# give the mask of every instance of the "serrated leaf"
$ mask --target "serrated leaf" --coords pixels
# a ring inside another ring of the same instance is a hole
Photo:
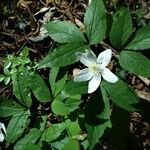
[[[52,67],[49,73],[49,83],[51,87],[52,93],[52,95],[54,95],[56,84],[56,79],[59,72],[59,67]]]
[[[75,43],[77,44],[72,43],[70,44],[64,45],[57,48],[53,51],[48,54],[40,63],[38,66],[38,68],[55,67],[65,66],[73,63],[79,60],[77,60],[76,52],[79,52],[84,51],[84,50],[89,48],[89,45],[86,45],[82,43]],[[61,63],[60,61],[61,59]]]
[[[39,145],[34,144],[30,142],[30,143],[27,144],[25,148],[25,149],[22,150],[42,150]]]
[[[40,137],[41,133],[38,129],[34,128],[32,128],[29,133],[15,144],[14,149],[15,150],[26,150],[26,146],[30,143],[35,143],[39,137]]]
[[[119,62],[121,66],[122,67],[127,70],[131,73],[133,73],[137,75],[140,75],[146,77],[150,77],[150,60],[143,55],[139,53],[130,51],[122,51],[119,58]]]
[[[13,90],[14,94],[18,100],[22,105],[30,107],[32,103],[32,100],[30,95],[30,91],[28,85],[28,80],[26,80],[26,78],[19,72],[17,72],[13,74],[13,79],[12,77],[13,81]]]
[[[125,48],[125,49],[134,50],[138,50],[149,49],[150,47],[150,25],[146,25],[148,26],[145,26],[137,31],[135,34],[134,38],[133,39]]]
[[[138,98],[133,91],[133,90],[130,89],[123,81],[119,80],[118,82],[114,83],[109,83],[105,81],[102,82],[102,85],[106,90],[115,104],[121,108],[126,110],[129,111],[135,111],[139,110],[140,106],[139,105],[139,100]]]
[[[24,109],[23,107],[12,100],[8,100],[1,98],[0,99],[0,117],[8,117],[16,114],[25,110]]]
[[[102,138],[102,137],[107,129],[111,127],[111,123],[109,119],[110,119],[110,108],[108,96],[105,90],[101,86],[101,91],[99,90],[96,91],[91,97],[90,101],[87,103],[85,115],[86,128],[88,132],[89,149],[92,150],[95,148],[96,144],[100,142]]]
[[[95,146],[100,140],[100,139],[103,135],[106,130],[106,129],[111,127],[111,123],[109,119],[108,121],[107,121],[104,123],[100,125],[95,126],[87,125],[86,124],[86,128],[88,132],[89,147],[89,150],[93,150],[93,149]]]
[[[68,21],[57,21],[53,22],[50,22],[45,25],[45,27],[48,32],[48,33],[52,39],[60,43],[85,43],[86,41],[83,34],[82,33],[74,24]]]
[[[99,43],[105,38],[106,30],[106,21],[105,8],[102,0],[92,0],[91,4],[90,5],[87,9],[84,17],[84,21],[86,28],[87,35],[89,40],[89,43],[92,45]]]
[[[64,86],[66,82],[67,78],[67,72],[66,68],[62,67],[63,68],[53,67],[52,67],[49,74],[49,81],[51,88],[53,97],[55,97],[60,93]]]
[[[74,98],[68,97],[70,98],[64,99],[65,98],[61,95],[58,95],[54,101],[53,102],[52,101],[51,108],[53,112],[54,113],[58,115],[60,115],[64,116],[70,114],[70,112],[74,111],[75,109],[79,108],[79,105],[81,102],[80,98]]]
[[[49,128],[45,130],[43,134],[42,133],[41,141],[45,141],[50,142],[54,140],[59,137],[64,130],[65,130],[66,126],[66,125],[63,121],[63,123],[56,124],[52,124]]]
[[[52,100],[52,97],[48,88],[43,79],[40,75],[36,74],[34,74],[30,76],[29,86],[37,99],[39,102],[48,102]]]
[[[62,101],[56,100],[54,100],[51,105],[52,112],[58,115],[60,115],[64,116],[69,114],[70,113],[69,110]]]
[[[64,145],[68,143],[69,139],[70,138],[66,136],[66,137],[59,138],[55,141],[50,143],[52,148],[60,150],[64,147]]]
[[[63,93],[61,94],[67,97],[76,95],[85,94],[87,93],[88,89],[88,83],[86,82],[77,82],[69,81],[65,84],[64,88],[61,93]]]
[[[65,146],[61,149],[64,150],[80,150],[79,142],[75,139],[70,139],[68,143],[64,145]]]
[[[59,94],[62,90],[63,89],[67,79],[67,74],[63,77],[58,81],[57,81],[54,94],[55,96]]]
[[[77,98],[78,99],[74,98],[69,97],[69,98],[65,100],[65,105],[69,110],[69,112],[71,112],[78,108],[79,108],[79,104],[82,102],[81,99]]]
[[[117,12],[114,16],[113,19],[113,23],[110,33],[110,40],[112,45],[116,48],[121,49],[128,39],[132,31],[132,19],[130,13],[130,12],[127,8],[123,8]]]
[[[78,120],[77,120],[73,122],[70,121],[68,124],[67,130],[69,133],[71,137],[78,137],[79,134],[81,130],[81,128],[80,128]],[[66,123],[67,123],[67,122],[66,121]]]
[[[30,116],[30,112],[28,111],[24,111],[22,112],[21,112],[13,116],[13,117],[10,121],[7,128],[7,134],[6,141],[10,143],[14,143],[22,134],[27,126],[28,126],[29,122],[29,121],[28,117]]]

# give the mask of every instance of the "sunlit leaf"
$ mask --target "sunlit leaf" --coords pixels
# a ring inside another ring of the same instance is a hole
[[[91,4],[89,5],[87,9],[84,17],[84,21],[86,28],[87,35],[89,40],[89,43],[92,45],[99,43],[105,38],[106,28],[107,28],[106,23],[106,21],[105,8],[102,0],[92,0]]]
[[[119,49],[123,47],[124,43],[125,44],[129,37],[132,31],[132,21],[131,17],[130,12],[127,8],[123,8],[121,9],[114,15],[113,20],[113,24],[111,28],[110,35],[110,39],[111,43],[114,47]]]
[[[55,67],[66,66],[75,62],[78,61],[76,54],[76,52],[81,52],[82,50],[82,52],[89,48],[89,45],[86,45],[82,43],[78,43],[74,44],[75,43],[69,43],[71,44],[64,45],[57,48],[53,51],[51,52],[39,63],[38,68]]]
[[[150,25],[146,25],[148,26],[145,26],[137,31],[136,32],[134,37],[130,43],[125,47],[126,49],[135,50],[140,50],[149,49],[150,47],[150,43],[149,45],[150,41]]]
[[[131,73],[133,73],[137,75],[145,76],[146,77],[150,77],[150,60],[143,55],[139,53],[130,51],[122,51],[119,58],[119,62],[122,67]]]
[[[45,25],[46,30],[47,30],[49,35],[50,35],[51,38],[60,43],[85,43],[86,41],[83,34],[82,33],[74,24],[68,21],[56,21],[54,22],[50,22]]]

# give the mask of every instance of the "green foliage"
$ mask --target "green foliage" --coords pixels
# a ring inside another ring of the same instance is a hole
[[[84,23],[86,27],[86,30],[90,45],[93,45],[99,43],[105,38],[106,28],[107,27],[106,24],[106,19],[105,8],[102,0],[92,0],[91,4],[88,7],[85,14],[84,19]]]
[[[41,150],[40,146],[38,145],[36,145],[32,143],[28,143],[25,147],[24,150],[32,150],[30,149],[35,150]]]
[[[98,144],[105,132],[108,128],[111,128],[111,123],[109,119],[110,119],[110,107],[108,99],[108,96],[104,88],[102,87],[101,86],[101,91],[99,90],[95,93],[92,96],[87,106],[86,111],[86,117],[85,115],[86,123],[86,128],[88,132],[89,149],[91,150]]]
[[[66,107],[64,103],[58,100],[54,100],[51,106],[53,113],[55,113],[55,114],[64,116],[69,114],[70,112],[69,113],[69,108]]]
[[[68,81],[64,87],[63,91],[62,92],[63,95],[67,97],[76,95],[83,94],[87,93],[87,83],[85,82],[80,83],[71,81]]]
[[[77,44],[72,43],[70,44],[64,45],[57,48],[53,51],[48,54],[40,63],[38,66],[38,68],[55,67],[59,67],[68,65],[73,63],[77,61],[78,61],[76,56],[76,52],[79,52],[84,51],[84,50],[89,48],[89,46],[82,43],[75,43]],[[61,59],[61,64],[60,62]]]
[[[110,40],[112,45],[116,48],[121,49],[128,39],[132,31],[132,21],[131,17],[130,12],[127,8],[123,8],[119,10],[113,17],[113,24],[111,28],[110,35]]]
[[[137,75],[140,75],[146,77],[150,77],[150,68],[149,70],[150,64],[150,60],[143,55],[139,53],[130,51],[122,51],[119,58],[120,65],[125,69],[131,73],[133,73]]]
[[[80,150],[79,143],[77,140],[73,139],[70,139],[72,140],[68,140],[70,141],[66,144],[65,145],[62,149],[63,150],[70,150],[68,149],[75,150]]]
[[[60,136],[63,131],[64,131],[66,127],[66,123],[64,122],[62,123],[57,124],[53,124],[48,128],[46,129],[42,135],[41,140],[41,141],[45,141],[50,142],[54,140]]]
[[[149,49],[150,47],[150,43],[149,45],[150,41],[150,25],[147,25],[135,32],[135,35],[132,40],[126,47],[126,49],[133,50],[138,51],[136,50],[140,50]]]
[[[32,74],[34,75],[30,75],[30,80],[29,78],[30,83],[29,81],[29,86],[37,99],[39,102],[48,102],[52,100],[52,97],[50,92],[42,77],[41,76],[37,74]]]
[[[70,98],[65,99],[61,96],[63,95],[58,95],[52,103],[51,106],[52,112],[58,115],[60,115],[64,116],[69,114],[76,109],[77,109],[79,104],[81,103],[80,96],[68,97]]]
[[[7,117],[12,116],[19,113],[20,112],[24,111],[24,108],[20,105],[14,101],[12,100],[7,100],[3,98],[0,98],[0,117]]]
[[[111,84],[105,81],[103,81],[102,85],[106,90],[112,99],[115,104],[121,108],[126,110],[129,111],[135,111],[139,110],[139,100],[138,98],[132,90],[121,80],[118,81],[118,82]],[[117,91],[119,90],[119,92],[115,92]]]
[[[28,134],[16,143],[15,148],[14,146],[14,150],[25,150],[27,145],[31,143],[35,143],[38,139],[40,137],[41,133],[38,129],[34,128],[32,128]]]
[[[68,21],[57,21],[53,22],[50,22],[45,25],[46,28],[51,38],[60,43],[85,43],[86,41],[83,34],[82,33],[74,24]]]
[[[32,103],[32,100],[30,95],[31,95],[28,85],[28,82],[20,72],[17,72],[13,74],[13,90],[14,94],[18,100],[22,105],[30,107]]]
[[[7,87],[8,93],[3,93],[11,99],[0,98],[0,116],[2,120],[7,128],[7,134],[4,141],[5,149],[24,150],[38,150],[42,149],[63,150],[77,150],[81,149],[88,150],[101,149],[103,140],[107,139],[109,149],[125,150],[129,133],[130,113],[134,111],[141,111],[139,98],[135,93],[130,84],[130,86],[120,79],[115,83],[110,83],[103,80],[107,77],[102,68],[100,62],[95,62],[94,67],[85,63],[81,64],[83,62],[93,61],[92,55],[85,53],[79,63],[78,53],[88,50],[92,50],[97,57],[100,52],[107,48],[112,49],[113,61],[108,68],[115,74],[119,74],[118,71],[123,72],[123,79],[126,80],[127,72],[150,78],[150,69],[149,71],[150,62],[148,58],[144,56],[149,51],[142,51],[142,55],[136,50],[144,50],[150,48],[150,25],[144,25],[139,30],[135,18],[137,14],[133,17],[133,12],[128,8],[123,7],[117,1],[113,2],[114,8],[108,8],[107,1],[101,0],[93,0],[85,12],[84,21],[85,28],[81,30],[74,24],[68,21],[52,21],[44,25],[52,43],[55,41],[46,57],[38,63],[39,58],[33,57],[29,57],[29,48],[25,47],[21,49],[20,54],[8,55],[4,62],[2,73],[0,75],[0,84],[3,84],[0,90],[0,95],[7,84]],[[74,72],[77,68],[84,69],[88,66],[93,74],[97,72],[96,77],[102,74],[102,80],[98,89],[91,94],[88,94],[89,81],[85,82],[74,82],[73,79],[78,73]],[[108,16],[114,19],[106,22]],[[134,21],[134,27],[132,24],[132,18]],[[131,35],[132,29],[135,32]],[[108,56],[103,56],[105,60]],[[124,49],[131,50],[126,52]],[[113,76],[110,72],[110,78]],[[97,70],[97,65],[100,69]],[[13,90],[8,90],[10,87]],[[54,51],[52,48],[54,45]]]
[[[28,109],[27,111],[25,111],[18,113],[14,115],[13,116],[13,117],[10,121],[7,128],[7,134],[6,141],[10,143],[14,143],[22,134],[28,125],[30,120],[28,118],[30,115],[30,113]]]
[[[29,57],[28,59],[29,49],[26,47],[24,47],[22,51],[18,57],[17,57],[13,55],[8,55],[4,62],[4,65],[3,70],[4,74],[1,74],[0,77],[0,82],[4,81],[4,84],[7,85],[8,85],[13,77],[13,76],[17,71],[18,70],[20,72],[22,72],[23,65],[24,66],[31,63]]]
[[[51,87],[52,93],[52,94],[54,97],[58,95],[62,90],[65,84],[67,79],[66,70],[67,69],[63,68],[54,67],[52,68],[51,69],[49,75],[49,82]]]

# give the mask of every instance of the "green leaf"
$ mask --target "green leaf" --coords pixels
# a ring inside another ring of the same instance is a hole
[[[135,111],[139,110],[139,100],[138,98],[133,91],[133,90],[130,89],[123,81],[119,80],[118,82],[114,83],[109,83],[105,81],[102,82],[102,85],[106,90],[112,99],[115,104],[121,108],[126,110],[129,111]]]
[[[70,112],[71,112],[78,108],[79,108],[79,104],[83,103],[82,102],[80,98],[72,98],[70,97],[65,100],[65,105],[67,109],[68,107],[69,111]]]
[[[4,84],[7,85],[9,84],[11,78],[9,77],[11,76],[6,76],[4,80]]]
[[[64,116],[69,114],[70,113],[69,110],[62,101],[56,100],[54,100],[51,105],[52,112],[58,115],[60,115]]]
[[[45,27],[48,32],[48,33],[52,39],[60,43],[82,43],[86,42],[86,41],[83,34],[82,33],[74,24],[68,21],[56,21],[54,22],[50,22],[45,25]]]
[[[28,143],[24,149],[22,150],[42,150],[39,145],[36,145],[32,143]]]
[[[37,99],[39,102],[48,102],[52,100],[52,97],[48,88],[43,79],[40,75],[36,74],[32,75],[31,74],[30,79],[29,86]]]
[[[125,48],[125,49],[134,50],[138,50],[149,49],[150,47],[150,43],[149,45],[150,41],[150,25],[146,25],[148,26],[145,26],[137,31],[135,34],[134,38],[133,39]]]
[[[7,134],[6,141],[10,143],[14,143],[22,134],[28,125],[29,124],[29,120],[28,117],[30,116],[30,112],[28,111],[25,111],[21,112],[13,116],[13,117],[10,121],[7,128]]]
[[[146,77],[150,77],[150,60],[143,55],[139,53],[130,51],[122,51],[119,58],[119,62],[121,66],[122,67],[127,70],[131,73],[133,73],[137,75],[140,75]]]
[[[13,79],[12,77],[13,81],[13,90],[14,94],[17,98],[19,102],[25,106],[31,107],[30,106],[32,105],[32,101],[29,88],[28,85],[28,80],[26,80],[26,78],[19,72],[17,72],[13,74]]]
[[[49,73],[49,83],[51,87],[52,93],[53,96],[56,88],[56,81],[59,71],[59,67],[52,67]]]
[[[28,57],[29,53],[29,48],[28,47],[24,47],[20,54],[20,56],[24,57]]]
[[[86,125],[86,128],[88,132],[89,147],[89,150],[93,150],[93,148],[97,145],[95,144],[99,143],[100,139],[103,135],[106,130],[111,127],[111,123],[109,119],[108,121],[107,121],[104,123],[103,123],[100,125],[95,126],[91,125]]]
[[[49,128],[45,130],[43,134],[42,133],[41,141],[45,141],[50,142],[54,140],[59,137],[64,130],[65,130],[66,126],[66,125],[63,121],[63,123],[56,124],[52,124]]]
[[[38,66],[38,68],[55,67],[65,66],[73,63],[79,60],[77,60],[76,52],[79,52],[84,51],[84,50],[89,48],[89,45],[86,45],[82,43],[75,43],[77,44],[72,43],[70,44],[64,45],[57,48],[53,51],[48,54],[40,63]],[[61,59],[61,63],[60,61]]]
[[[90,5],[87,9],[84,17],[84,21],[86,28],[87,35],[90,43],[92,45],[99,43],[105,38],[106,30],[107,26],[106,25],[106,21],[105,8],[102,0],[92,0],[92,1]]]
[[[66,137],[61,137],[54,141],[50,143],[50,144],[53,149],[53,150],[57,149],[55,150],[63,150],[61,149],[65,146],[64,145],[68,143],[69,139],[69,137],[65,136]]]
[[[79,142],[78,141],[74,139],[70,139],[68,143],[66,144],[65,145],[62,149],[63,150],[80,150]]]
[[[62,95],[66,96],[67,97],[76,95],[85,94],[87,93],[88,89],[88,83],[86,82],[80,82],[68,81],[65,85],[63,90],[62,91]]]
[[[121,49],[123,46],[127,41],[132,31],[132,20],[130,12],[127,8],[123,8],[117,12],[114,16],[113,20],[113,24],[110,32],[110,40],[112,45],[116,48]]]
[[[40,137],[41,133],[38,129],[34,128],[32,128],[28,134],[20,140],[18,141],[14,147],[14,150],[25,150],[27,145],[30,143],[35,143],[38,139]]]
[[[12,100],[8,100],[1,98],[0,99],[0,117],[8,117],[16,114],[25,110],[24,109],[23,107]]]
[[[57,96],[59,94],[63,88],[66,82],[67,77],[66,73],[67,75],[67,71],[66,68],[62,67],[63,68],[53,67],[52,67],[49,74],[49,84],[50,82],[53,97]]]
[[[85,116],[86,128],[88,132],[89,150],[93,150],[95,148],[96,144],[100,142],[106,130],[110,128],[111,127],[111,123],[109,119],[110,119],[110,108],[108,96],[104,88],[102,87],[101,86],[101,90],[102,91],[98,90],[91,96],[91,98],[87,104],[86,109]]]
[[[102,86],[103,85],[100,86],[101,90],[101,95],[103,102],[103,110],[100,115],[99,117],[102,119],[110,119],[111,111],[110,106],[109,97],[106,91]]]
[[[4,70],[6,70],[10,68],[12,64],[11,60],[8,58],[7,58],[4,63]]]
[[[4,79],[6,77],[2,74],[0,74],[0,81],[1,83]]]
[[[78,120],[77,120],[73,122],[69,121],[71,122],[66,122],[68,125],[67,130],[70,136],[73,137],[78,137],[79,133],[80,135],[81,129],[82,128],[80,128]]]
[[[74,98],[76,97],[70,97],[66,99],[63,99],[65,98],[61,95],[58,95],[54,101],[52,103],[51,108],[53,112],[54,113],[58,115],[60,115],[64,116],[70,114],[70,112],[74,111],[75,109],[79,108],[79,104],[81,103],[80,97]]]

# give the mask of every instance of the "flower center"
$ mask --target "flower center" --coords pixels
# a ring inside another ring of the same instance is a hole
[[[100,65],[96,64],[93,64],[90,68],[90,69],[93,74],[93,75],[98,76],[100,76],[102,72],[102,68],[101,70]]]

